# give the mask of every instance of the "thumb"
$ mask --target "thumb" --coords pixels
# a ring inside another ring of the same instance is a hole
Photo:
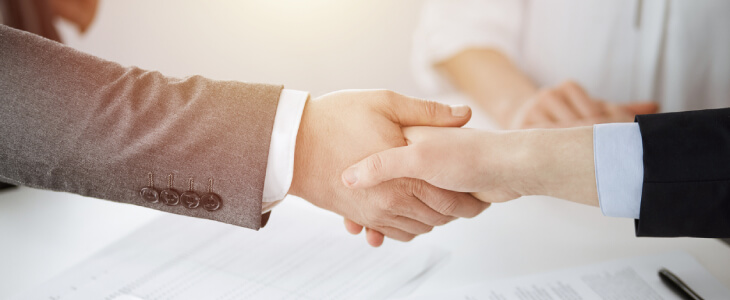
[[[659,112],[659,105],[655,102],[635,102],[619,106],[626,111],[632,114],[638,115],[645,114],[653,114]]]
[[[414,146],[404,146],[389,149],[372,155],[362,160],[344,171],[341,177],[343,184],[349,188],[358,189],[371,187],[383,182],[396,178],[407,177],[418,178],[418,162],[412,157],[416,156],[412,153]]]
[[[466,124],[471,118],[471,109],[465,105],[449,105],[437,102],[413,98],[397,94],[390,103],[391,121],[395,122],[403,126],[428,126],[451,127],[460,127]]]

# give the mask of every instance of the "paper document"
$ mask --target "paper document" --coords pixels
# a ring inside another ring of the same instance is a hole
[[[569,300],[594,299],[617,300],[629,299],[642,300],[683,299],[664,285],[657,273],[664,266],[679,277],[701,296],[705,299],[730,299],[730,291],[718,281],[691,256],[682,252],[617,260],[581,267],[512,279],[502,280],[434,293],[413,295],[407,299],[454,299],[477,300]]]
[[[170,215],[165,215],[126,237],[44,285],[20,297],[20,299],[64,300],[69,299],[101,299],[118,300],[161,299],[375,299],[387,297],[426,272],[446,254],[440,250],[411,247],[407,244],[394,243],[378,250],[368,246],[362,237],[352,237],[341,227],[319,222],[314,218],[287,222],[288,215],[279,214],[260,232],[210,221]]]

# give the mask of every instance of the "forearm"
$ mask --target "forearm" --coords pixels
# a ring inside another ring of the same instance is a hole
[[[262,194],[272,128],[281,87],[226,81],[215,81],[197,76],[184,79],[176,79],[135,68],[126,68],[27,33],[0,26],[0,88],[0,102],[4,105],[0,113],[0,166],[0,179],[20,185],[66,192],[138,205],[173,213],[211,219],[256,229],[260,227]],[[188,191],[196,193],[199,199],[179,196]],[[221,201],[211,198],[214,193]]]
[[[445,73],[455,86],[477,101],[480,106],[504,128],[508,128],[516,112],[521,105],[537,92],[537,86],[505,56],[496,50],[484,49],[468,49],[437,65],[437,68]]]
[[[595,206],[599,205],[596,185],[593,150],[593,127],[578,127],[565,129],[544,129],[507,132],[506,136],[511,136],[506,154],[521,153],[516,158],[515,164],[516,168],[510,174],[509,182],[521,196],[536,195],[543,195]],[[518,151],[522,147],[526,151]]]

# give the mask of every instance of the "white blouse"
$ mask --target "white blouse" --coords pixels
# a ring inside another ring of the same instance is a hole
[[[663,111],[676,111],[730,106],[730,1],[723,0],[527,0],[433,0],[425,4],[420,25],[415,34],[413,59],[417,77],[432,91],[449,87],[433,70],[433,65],[450,57],[467,48],[476,47],[498,49],[509,57],[540,86],[551,86],[568,79],[574,79],[585,87],[592,96],[610,101],[621,102],[640,100],[655,100],[660,102]]]

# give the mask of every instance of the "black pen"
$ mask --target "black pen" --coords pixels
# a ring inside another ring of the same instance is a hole
[[[685,283],[677,276],[664,267],[657,273],[662,280],[667,286],[678,294],[684,299],[691,300],[702,300],[704,299],[700,296]]]

